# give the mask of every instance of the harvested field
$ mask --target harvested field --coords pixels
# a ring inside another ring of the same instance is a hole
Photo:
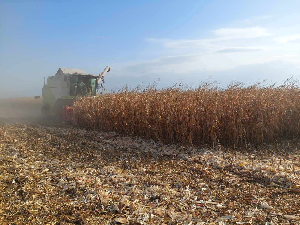
[[[41,125],[37,123],[26,125],[6,125],[0,127],[0,220],[2,224],[268,224],[300,224],[300,168],[299,141],[296,140],[275,145],[267,145],[245,152],[221,148],[220,146],[213,148],[196,148],[162,144],[137,138],[119,136],[115,133],[96,132],[60,125],[61,126]]]

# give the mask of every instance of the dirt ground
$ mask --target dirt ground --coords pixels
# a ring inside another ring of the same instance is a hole
[[[0,113],[0,224],[300,224],[300,140],[293,140],[246,150],[223,149],[220,145],[213,148],[204,147],[200,148],[170,145],[165,145],[141,138],[121,136],[115,133],[108,133],[81,129],[65,124],[42,119],[37,109],[33,109],[26,112],[10,111],[1,107]]]

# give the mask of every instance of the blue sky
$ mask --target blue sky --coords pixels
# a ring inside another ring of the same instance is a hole
[[[281,82],[291,76],[300,79],[300,9],[300,1],[254,1],[187,1],[120,1],[90,1],[46,0],[42,1],[18,0],[0,0],[0,97],[10,97],[40,95],[44,77],[54,75],[59,67],[76,68],[92,73],[100,74],[107,64],[111,66],[111,72],[106,75],[106,89],[119,89],[127,84],[134,87],[141,83],[145,86],[159,80],[159,86],[171,86],[179,82],[196,86],[202,81],[217,81],[223,86],[234,80],[251,83],[266,79],[271,82]]]

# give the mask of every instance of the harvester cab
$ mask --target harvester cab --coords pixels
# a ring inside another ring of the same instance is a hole
[[[78,69],[59,68],[55,76],[51,76],[47,78],[47,82],[45,82],[42,91],[43,103],[42,110],[42,114],[48,116],[54,115],[56,116],[60,116],[65,114],[64,110],[68,109],[71,111],[70,107],[71,107],[78,96],[86,97],[91,96],[97,96],[97,89],[101,86],[104,79],[105,74],[110,71],[110,67],[108,65],[100,75],[89,74],[82,70]]]

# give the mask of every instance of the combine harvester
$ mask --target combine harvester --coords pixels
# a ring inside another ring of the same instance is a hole
[[[54,116],[60,118],[65,121],[75,123],[73,116],[73,111],[72,106],[78,96],[87,97],[97,96],[97,89],[102,86],[102,82],[104,82],[104,77],[106,73],[110,71],[110,67],[108,65],[101,74],[97,75],[91,74],[87,74],[84,70],[77,69],[59,68],[55,76],[51,76],[47,78],[47,82],[44,81],[44,85],[42,90],[43,104],[41,111],[43,116]]]

